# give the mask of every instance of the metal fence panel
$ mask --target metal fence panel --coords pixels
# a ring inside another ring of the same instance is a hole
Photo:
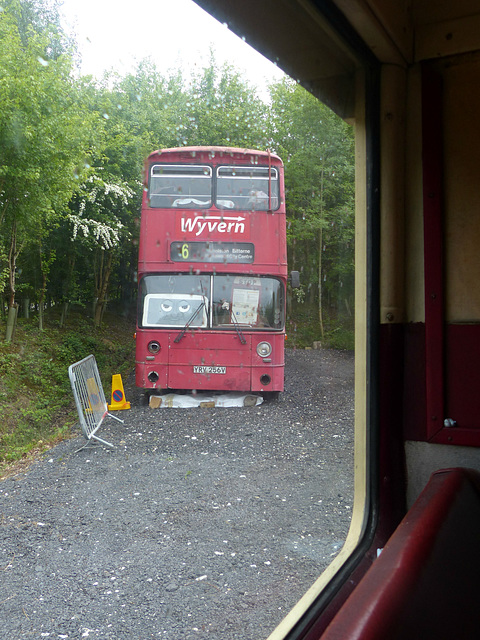
[[[68,371],[82,432],[85,438],[90,441],[93,438],[106,445],[111,447],[114,446],[95,435],[107,415],[123,423],[123,421],[109,413],[96,361],[94,355],[90,355],[80,361],[71,365]]]

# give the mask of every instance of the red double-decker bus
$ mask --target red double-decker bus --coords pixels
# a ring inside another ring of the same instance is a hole
[[[136,343],[136,385],[148,389],[235,390],[267,393],[283,391],[284,382],[285,305],[287,272],[286,229],[283,166],[279,157],[269,152],[221,147],[184,147],[160,150],[149,155],[145,167],[145,186],[142,206],[138,265],[139,291]]]

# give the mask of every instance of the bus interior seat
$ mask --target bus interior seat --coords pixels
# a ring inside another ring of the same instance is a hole
[[[333,619],[322,636],[322,640],[390,640],[476,638],[480,636],[480,473],[471,469],[454,468],[436,471],[388,541],[383,550]]]

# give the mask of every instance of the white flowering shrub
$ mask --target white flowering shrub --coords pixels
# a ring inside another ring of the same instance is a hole
[[[102,223],[92,219],[84,218],[70,213],[68,217],[73,225],[73,230],[72,239],[76,240],[79,229],[85,238],[92,234],[97,243],[101,244],[106,249],[110,249],[120,244],[120,231],[124,226],[121,222],[116,221],[115,225]]]
[[[79,194],[78,213],[69,213],[68,218],[72,225],[72,240],[76,240],[80,233],[83,238],[92,240],[106,250],[119,246],[124,226],[114,211],[128,206],[135,195],[134,191],[125,183],[105,182],[95,175],[89,177],[83,186],[83,191]]]

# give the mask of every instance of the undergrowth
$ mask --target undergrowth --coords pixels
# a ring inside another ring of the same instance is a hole
[[[345,318],[331,317],[326,314],[324,321],[324,334],[322,337],[318,313],[311,306],[305,305],[296,305],[288,320],[286,329],[287,337],[286,344],[287,348],[311,348],[315,342],[320,342],[322,348],[328,348],[344,350],[354,350],[354,321],[352,317]]]
[[[113,374],[119,373],[125,376],[134,368],[134,339],[135,321],[118,314],[106,313],[101,328],[94,329],[91,319],[81,310],[70,314],[64,327],[60,329],[58,313],[53,309],[46,313],[44,330],[40,333],[36,319],[19,319],[14,339],[11,343],[4,342],[5,324],[0,321],[0,478],[10,464],[47,449],[71,434],[71,427],[78,422],[67,367],[91,354],[95,356],[107,401]],[[319,322],[311,311],[300,307],[287,324],[287,348],[310,348],[315,341],[321,341],[322,347],[353,350],[353,327],[330,320],[325,325],[325,336],[321,340]]]
[[[93,329],[92,320],[81,313],[71,313],[64,328],[59,328],[59,318],[54,309],[46,314],[45,329],[40,333],[36,320],[19,319],[13,342],[4,343],[5,325],[0,321],[0,475],[7,465],[31,454],[48,448],[70,434],[72,425],[78,422],[68,374],[68,366],[91,354],[95,356],[107,400],[113,374],[130,372],[134,365],[134,321],[115,314],[106,313],[102,327]]]

